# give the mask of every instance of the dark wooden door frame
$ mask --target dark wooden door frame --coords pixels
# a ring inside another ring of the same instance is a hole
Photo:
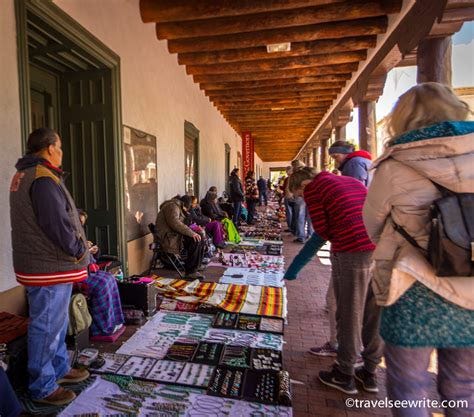
[[[117,235],[119,255],[123,261],[126,269],[128,265],[124,215],[123,156],[122,123],[120,73],[120,57],[52,2],[41,0],[15,0],[17,35],[18,67],[19,80],[22,146],[24,152],[31,124],[30,117],[30,85],[28,51],[26,31],[27,17],[27,11],[41,17],[46,23],[72,40],[82,49],[104,64],[111,71],[112,83],[113,122],[114,151],[116,162],[115,166],[116,186]]]
[[[185,120],[184,129],[184,133],[185,133],[184,137],[188,136],[194,138],[195,144],[195,162],[196,182],[194,191],[195,195],[199,197],[200,193],[200,141],[199,130],[191,123]],[[185,163],[186,165],[186,160]]]

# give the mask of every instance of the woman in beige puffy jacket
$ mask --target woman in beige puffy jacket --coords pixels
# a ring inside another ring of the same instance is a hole
[[[441,196],[433,181],[454,192],[474,193],[474,122],[465,121],[471,113],[467,104],[459,100],[449,87],[435,83],[424,83],[413,87],[400,97],[391,114],[388,127],[391,137],[382,156],[372,164],[375,171],[364,208],[364,220],[369,236],[377,245],[374,255],[373,287],[378,303],[383,306],[381,326],[381,335],[386,343],[387,383],[388,395],[393,400],[422,400],[427,397],[431,379],[427,371],[431,352],[436,348],[438,355],[438,388],[441,399],[466,401],[449,408],[444,404],[446,416],[466,417],[474,415],[474,277],[437,277],[419,249],[409,243],[393,226],[394,222],[404,228],[422,248],[427,248],[430,229],[429,210],[433,201]],[[430,415],[426,404],[420,404],[417,408],[393,409],[394,416],[426,417]]]

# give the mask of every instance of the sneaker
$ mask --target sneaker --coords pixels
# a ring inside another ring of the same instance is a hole
[[[301,243],[301,244],[305,243],[305,240],[300,238],[297,238],[292,241],[295,243]]]
[[[212,260],[209,257],[203,257],[201,263],[206,265]]]
[[[195,280],[196,279],[201,280],[205,278],[202,274],[198,272],[193,272],[195,273],[186,274],[185,277],[187,279],[191,279]]]
[[[331,356],[336,357],[337,355],[337,349],[328,342],[327,341],[324,345],[320,346],[311,347],[308,351],[310,353],[314,355],[321,356]]]
[[[33,401],[38,403],[52,405],[57,406],[61,406],[66,405],[72,402],[76,398],[76,394],[72,391],[59,386],[53,393],[46,397],[42,399],[34,400]]]
[[[367,371],[364,367],[359,367],[355,369],[354,378],[361,383],[364,390],[371,393],[378,393],[378,388],[377,384],[376,375]]]
[[[332,371],[323,371],[319,372],[319,380],[324,384],[331,387],[343,392],[347,394],[357,394],[358,391],[355,385],[354,377],[343,373],[338,369],[337,365],[333,365]]]
[[[86,369],[81,369],[71,368],[69,372],[57,381],[58,384],[72,384],[81,382],[89,378],[90,374]]]

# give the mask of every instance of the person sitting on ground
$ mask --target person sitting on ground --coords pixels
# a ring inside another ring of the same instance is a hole
[[[191,196],[191,207],[190,214],[189,218],[191,223],[194,223],[204,228],[207,234],[211,236],[213,240],[213,243],[216,247],[221,249],[225,247],[224,229],[222,223],[217,220],[211,220],[211,218],[203,215],[196,196]]]
[[[217,199],[217,204],[220,209],[226,214],[228,218],[233,218],[234,211],[233,204],[227,200],[229,199],[223,196]]]
[[[207,192],[205,197],[201,200],[200,204],[201,208],[203,214],[208,217],[212,220],[217,220],[219,221],[229,216],[227,214],[224,210],[223,211],[217,201],[217,189],[214,190],[212,186],[208,192]]]
[[[337,162],[337,168],[341,173],[343,175],[352,177],[362,182],[367,187],[370,181],[369,169],[372,163],[371,161],[372,157],[370,153],[364,150],[355,151],[354,146],[349,142],[340,140],[333,143],[329,149],[329,155]]]
[[[115,333],[122,328],[125,321],[122,308],[117,282],[114,276],[109,271],[100,270],[96,263],[97,258],[100,252],[98,247],[88,240],[91,262],[87,279],[78,285],[81,291],[87,294],[89,307],[92,318],[92,322],[90,330],[92,336],[107,336]],[[78,209],[79,217],[83,227],[87,220],[87,214],[84,210]]]
[[[358,180],[345,176],[337,176],[328,172],[317,173],[313,168],[304,167],[290,175],[289,190],[297,196],[304,195],[315,231],[320,237],[331,242],[332,280],[336,302],[336,314],[338,349],[337,358],[330,371],[320,371],[319,380],[324,384],[348,394],[357,394],[354,378],[361,382],[364,390],[373,393],[378,392],[375,370],[382,358],[382,344],[379,333],[380,309],[376,304],[371,284],[370,268],[373,251],[375,247],[368,237],[362,218],[362,209],[368,189]],[[362,355],[365,365],[354,369],[361,346],[361,337],[364,348]]]
[[[186,277],[192,279],[201,279],[205,277],[197,271],[201,265],[204,254],[204,245],[200,234],[195,232],[185,224],[186,217],[191,209],[191,200],[187,199],[184,203],[181,199],[173,198],[162,203],[156,219],[155,226],[156,227],[155,236],[162,248],[165,252],[179,256],[184,248],[187,255],[184,264]]]

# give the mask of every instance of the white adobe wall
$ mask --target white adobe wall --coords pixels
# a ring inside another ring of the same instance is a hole
[[[13,1],[1,1],[0,23],[0,38],[2,42],[0,49],[0,101],[0,146],[1,150],[0,155],[0,216],[1,220],[0,225],[0,292],[16,285],[15,277],[13,273],[11,251],[11,231],[9,219],[9,187],[11,178],[15,170],[14,166],[21,153],[21,137],[20,114],[16,38],[16,28],[14,6]]]

